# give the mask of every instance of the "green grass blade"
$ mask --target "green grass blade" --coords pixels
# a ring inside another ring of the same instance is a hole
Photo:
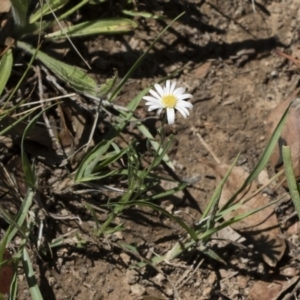
[[[97,90],[97,97],[103,96],[108,94],[114,87],[117,81],[118,77],[118,72],[115,70],[114,76],[111,78],[106,79],[105,83],[99,86]],[[101,103],[100,101],[99,104]]]
[[[83,22],[79,24],[71,26],[55,32],[45,35],[45,38],[54,39],[65,39],[66,34],[71,38],[76,37],[80,37],[93,35],[106,34],[111,34],[124,33],[129,32],[138,27],[137,23],[129,19],[121,18],[114,18],[116,19],[100,20],[95,20],[91,21]]]
[[[109,141],[106,140],[102,141],[91,150],[82,161],[79,166],[74,178],[75,182],[79,182],[87,179],[84,178],[90,176],[97,165],[102,159],[102,156],[106,153],[110,146],[112,141]]]
[[[63,20],[67,18],[69,16],[77,11],[86,4],[89,3],[90,0],[82,0],[78,3],[74,3],[74,2],[73,0],[73,4],[76,4],[72,6],[71,7],[67,12],[63,13],[62,14],[58,16],[58,20]]]
[[[255,167],[243,184],[242,186],[233,196],[222,209],[226,209],[232,203],[239,193],[240,193],[252,182],[257,178],[259,174],[266,166],[277,144],[279,138],[284,127],[290,106],[291,106],[292,102],[291,102],[283,114],[270,139],[266,147],[265,148],[263,153]]]
[[[140,131],[148,140],[155,151],[157,151],[159,156],[160,156],[163,151],[163,150],[161,147],[160,143],[158,143],[147,128],[146,126],[145,126],[135,118],[132,118],[133,121],[137,120],[137,126]],[[165,152],[162,158],[162,159],[171,170],[175,170],[175,168],[172,162],[169,157]]]
[[[227,180],[239,157],[239,154],[234,161],[231,166],[228,170],[223,178],[216,188],[209,202],[202,215],[200,220],[202,220],[208,216],[209,212],[214,210],[214,208],[218,205],[223,187]]]
[[[35,54],[37,59],[38,59],[48,68],[59,78],[66,83],[70,84],[73,89],[83,94],[89,94],[94,96],[98,96],[98,86],[95,80],[93,79],[87,74],[76,66],[72,66],[55,59],[40,51],[34,48],[28,44],[23,42],[18,41],[16,44],[18,47],[33,55]]]
[[[13,60],[12,50],[11,49],[7,49],[9,50],[5,52],[1,59],[0,64],[0,97],[5,87],[10,76],[12,70]]]
[[[15,300],[17,296],[18,285],[18,281],[17,278],[18,280],[17,272],[14,272],[14,274],[12,282],[10,288],[10,298],[8,299],[13,300]]]
[[[33,270],[31,261],[27,251],[25,247],[24,247],[22,252],[22,256],[21,258],[25,275],[27,280],[28,285],[32,300],[43,300],[43,298],[40,290],[38,286],[37,281],[35,277],[35,274]]]
[[[16,25],[20,27],[24,27],[27,23],[27,14],[28,6],[30,1],[28,0],[11,0],[11,3],[12,7],[11,7],[13,18],[15,22]]]
[[[287,181],[292,200],[296,209],[297,214],[299,219],[300,219],[300,200],[298,184],[297,184],[293,169],[293,165],[292,160],[290,148],[289,146],[282,146],[282,150],[284,166]]]
[[[44,16],[45,16],[62,8],[70,1],[68,0],[47,0],[49,1],[44,1],[44,2],[41,7],[40,7],[31,14],[29,19],[29,23],[31,24],[39,20]],[[51,10],[50,8],[51,6]]]
[[[26,183],[31,187],[33,188],[35,185],[35,181],[36,181],[34,173],[32,169],[29,161],[25,152],[24,144],[26,136],[27,136],[36,124],[38,120],[43,113],[45,111],[42,111],[36,115],[27,125],[24,131],[21,142],[21,157],[24,174]]]
[[[18,212],[15,218],[15,220],[11,225],[12,228],[8,236],[8,242],[10,242],[19,231],[23,236],[23,238],[25,238],[25,234],[21,228],[22,228],[27,216],[29,210],[33,202],[34,195],[34,191],[30,188],[29,188]]]
[[[4,110],[7,104],[10,104],[11,100],[17,91],[19,90],[20,86],[25,79],[27,75],[27,74],[31,67],[33,62],[35,59],[35,53],[34,53],[31,58],[30,61],[27,66],[25,71],[21,73],[23,74],[22,75],[20,79],[15,86],[12,92],[7,100],[5,104],[2,108]],[[11,110],[13,111],[14,110],[14,106]]]
[[[205,233],[200,234],[199,239],[202,240],[208,238],[213,234],[228,226],[232,226],[231,225],[240,221],[248,217],[249,216],[254,214],[264,209],[265,208],[270,206],[277,202],[279,200],[268,203],[268,204],[263,206],[249,211],[234,217],[226,221],[225,221],[221,224],[204,232]]]
[[[245,182],[245,186],[249,184],[258,177],[259,173],[263,170],[269,161],[270,158],[276,146],[284,126],[285,126],[285,122],[288,114],[289,109],[291,104],[290,104],[285,111],[279,122],[266,147],[256,166],[249,176]]]
[[[29,117],[32,113],[32,111],[23,116],[19,118],[8,126],[6,127],[1,131],[0,132],[0,136],[1,136],[13,129],[14,125],[15,126]],[[1,121],[7,116],[5,115],[1,116],[0,117],[0,123],[1,125]]]
[[[150,202],[138,201],[131,201],[127,202],[123,203],[125,204],[118,203],[118,205],[126,206],[130,205],[130,206],[134,205],[139,206],[149,207],[153,209],[154,211],[158,211],[172,220],[182,227],[190,236],[194,241],[198,240],[198,237],[194,230],[187,225],[185,223],[183,220],[176,216],[175,216],[164,209],[160,206]]]
[[[26,126],[22,136],[21,145],[21,157],[24,174],[26,183],[31,187],[34,188],[36,179],[34,173],[32,169],[29,161],[25,152],[24,144],[26,136],[29,135],[29,134],[36,124],[38,120],[45,111],[51,108],[57,104],[52,104],[54,105],[51,105],[45,110],[40,111],[37,115],[33,117],[31,121]]]
[[[118,152],[114,153],[115,154],[110,155],[110,157],[106,159],[102,162],[97,165],[95,169],[96,173],[97,172],[105,167],[106,167],[112,164],[118,160],[126,153],[127,149],[123,149]]]
[[[77,183],[92,182],[90,181],[100,180],[109,177],[110,177],[121,174],[119,170],[109,170],[111,171],[106,171],[90,174],[92,175],[83,176],[80,180],[74,181]]]
[[[118,94],[120,92],[127,81],[131,76],[133,73],[145,58],[149,52],[153,47],[155,44],[162,36],[173,24],[176,21],[182,16],[184,15],[184,12],[183,12],[170,22],[159,34],[156,38],[151,44],[148,48],[138,59],[133,65],[123,78],[118,85],[116,89],[112,94],[110,98],[110,101],[114,100]]]

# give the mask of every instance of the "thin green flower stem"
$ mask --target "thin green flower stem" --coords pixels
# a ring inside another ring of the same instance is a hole
[[[167,115],[165,112],[163,119],[162,118],[162,123],[160,129],[159,128],[160,138],[160,143],[161,141],[160,145],[163,145],[165,138],[165,132],[164,127],[167,123]],[[159,153],[158,151],[157,153]]]

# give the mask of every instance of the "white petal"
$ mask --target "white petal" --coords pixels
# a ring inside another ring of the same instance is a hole
[[[153,111],[154,110],[162,108],[161,107],[157,105],[151,105],[150,107],[149,105],[148,111]]]
[[[161,96],[155,91],[151,89],[150,88],[149,93],[153,96],[158,100],[161,100]]]
[[[193,104],[189,102],[185,101],[178,101],[176,107],[185,108],[193,109]]]
[[[168,124],[173,124],[175,120],[175,112],[173,108],[168,108],[166,109]]]
[[[171,94],[170,93],[170,80],[167,80],[166,83],[166,85],[164,89],[164,93],[167,95]]]
[[[180,107],[176,107],[176,108],[184,118],[187,118],[189,115],[189,111],[187,109]]]
[[[161,103],[161,101],[153,97],[149,96],[145,96],[142,98],[146,101],[152,102],[155,103]]]
[[[159,108],[157,112],[157,115],[160,115],[163,109],[164,108]]]
[[[189,98],[190,98],[194,97],[190,94],[183,94],[178,96],[181,100]]]
[[[173,79],[171,87],[169,91],[169,94],[173,94],[173,92],[176,86],[176,81],[174,80]]]
[[[186,89],[182,87],[178,87],[180,88],[175,89],[173,93],[175,96],[181,97],[181,96],[185,91]]]
[[[160,96],[161,97],[163,97],[164,93],[164,91],[162,87],[158,84],[153,85],[155,86],[155,88]]]
[[[160,106],[160,103],[159,103],[148,102],[144,104],[147,106],[154,106],[158,108],[163,108],[161,104]]]

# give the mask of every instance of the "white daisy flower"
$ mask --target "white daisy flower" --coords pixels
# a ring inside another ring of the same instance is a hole
[[[175,89],[176,85],[176,81],[167,80],[165,87],[162,87],[158,84],[154,84],[156,91],[151,89],[150,89],[149,93],[153,96],[144,96],[143,99],[147,101],[145,105],[149,106],[148,111],[158,110],[157,113],[159,116],[163,109],[166,109],[168,124],[173,124],[175,120],[175,109],[178,110],[185,119],[190,113],[188,109],[192,109],[193,105],[189,102],[185,101],[185,99],[192,98],[192,94],[185,94],[185,88],[179,87]]]

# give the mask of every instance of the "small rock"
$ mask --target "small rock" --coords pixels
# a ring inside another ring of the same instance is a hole
[[[116,241],[119,240],[123,240],[124,239],[123,234],[121,231],[118,231],[114,233],[113,236]]]
[[[132,285],[138,282],[139,278],[139,275],[137,271],[136,270],[132,270],[128,269],[126,272],[126,279],[128,284],[131,285]]]
[[[135,284],[130,287],[131,291],[131,293],[137,296],[141,296],[145,294],[146,293],[146,289],[142,286],[138,284]]]
[[[168,289],[167,288],[165,292],[168,297],[172,297],[174,294],[174,293],[173,289],[169,288]]]
[[[245,289],[247,287],[248,281],[247,277],[246,277],[239,275],[237,277],[237,282],[238,286],[242,289]]]
[[[266,185],[269,181],[270,179],[268,173],[266,169],[263,169],[259,174],[257,178],[258,180],[259,185],[264,186],[262,185]]]
[[[217,278],[215,273],[213,272],[211,273],[210,274],[207,280],[210,285],[213,285]]]
[[[157,285],[162,286],[162,282],[166,279],[162,274],[158,273],[155,277],[154,280]]]
[[[204,288],[202,294],[205,298],[206,297],[210,296],[212,289],[213,288],[209,286],[209,287]]]
[[[130,262],[131,258],[130,257],[127,253],[121,253],[120,256],[121,260],[125,263],[124,264],[128,266]]]

